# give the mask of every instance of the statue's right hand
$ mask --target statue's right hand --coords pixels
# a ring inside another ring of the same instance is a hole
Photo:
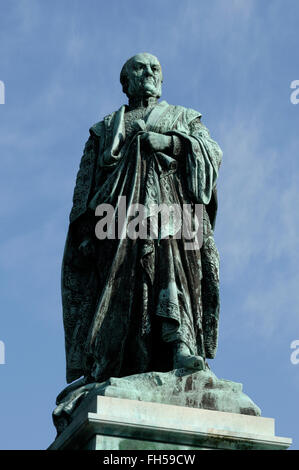
[[[79,250],[84,256],[89,257],[94,255],[95,253],[95,248],[93,243],[91,239],[85,239],[79,246],[78,248]]]
[[[140,138],[141,142],[149,151],[154,152],[160,151],[161,152],[165,151],[171,148],[172,140],[171,136],[149,131],[151,132],[144,132],[141,136]]]

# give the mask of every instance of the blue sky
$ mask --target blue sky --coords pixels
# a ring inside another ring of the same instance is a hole
[[[210,365],[218,377],[243,383],[244,391],[261,407],[263,416],[276,418],[276,435],[294,438],[292,448],[299,449],[298,411],[299,365],[290,363],[291,342],[299,338],[299,238],[298,139],[299,105],[290,103],[291,81],[299,79],[298,40],[299,5],[297,0],[182,0],[125,0],[0,0],[0,79],[5,85],[5,104],[0,106],[0,148],[1,162],[0,185],[0,289],[1,299],[0,340],[5,343],[6,363],[0,366],[0,449],[44,449],[54,440],[55,432],[51,419],[56,396],[65,385],[65,361],[60,289],[60,269],[74,184],[83,148],[91,125],[126,102],[119,83],[119,72],[125,60],[138,52],[147,51],[157,55],[163,67],[163,98],[170,102],[199,110],[213,138],[219,142],[224,154],[219,180],[219,211],[215,235],[221,258],[221,315],[218,356]]]

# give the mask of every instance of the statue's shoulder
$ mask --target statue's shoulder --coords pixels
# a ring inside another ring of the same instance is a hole
[[[197,118],[199,119],[201,118],[201,114],[199,111],[179,105],[169,105],[168,103],[168,109],[165,114],[168,114],[174,118],[174,122],[176,126],[180,128],[181,130],[186,131],[189,129],[189,124]]]
[[[181,109],[183,116],[184,114],[184,119],[186,123],[187,124],[189,125],[193,120],[197,118],[201,118],[202,114],[198,111],[191,108],[183,107],[185,106],[176,106],[176,108]]]
[[[91,136],[94,136],[101,137],[101,136],[103,133],[105,125],[104,122],[105,117],[103,120],[97,122],[93,125],[90,127],[89,131]]]
[[[102,133],[103,129],[103,121],[99,121],[90,127],[89,131],[92,136],[94,135],[100,137]]]
[[[117,111],[115,111],[107,115],[100,121],[91,126],[90,130],[89,130],[91,135],[94,135],[100,137],[102,136],[105,129],[105,128],[109,127],[113,121]]]
[[[191,108],[186,108],[186,118],[188,121],[189,124],[192,121],[197,118],[201,118],[202,114],[198,111]]]
[[[202,114],[198,111],[191,108],[188,108],[184,106],[180,105],[175,105],[171,104],[164,100],[160,104],[165,106],[163,107],[167,107],[168,105],[168,108],[173,110],[174,111],[181,112],[185,114],[187,118],[191,120],[197,117],[200,117],[201,115]]]

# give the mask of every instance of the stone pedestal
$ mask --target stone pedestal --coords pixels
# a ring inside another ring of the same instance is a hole
[[[55,450],[85,449],[102,450],[205,450],[212,449],[250,450],[287,449],[291,444],[291,439],[275,436],[274,419],[235,413],[224,412],[173,405],[110,397],[97,395],[80,405],[76,411],[70,424],[56,439],[49,448]]]

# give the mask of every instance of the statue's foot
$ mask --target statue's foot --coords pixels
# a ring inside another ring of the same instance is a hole
[[[179,342],[174,344],[174,369],[184,368],[191,370],[205,370],[205,363],[204,359],[200,356],[195,355],[191,355],[188,347],[183,343]]]
[[[187,356],[181,356],[177,358],[174,362],[174,369],[185,368],[185,369],[196,370],[204,370],[205,366],[204,360],[201,356],[189,355]]]

